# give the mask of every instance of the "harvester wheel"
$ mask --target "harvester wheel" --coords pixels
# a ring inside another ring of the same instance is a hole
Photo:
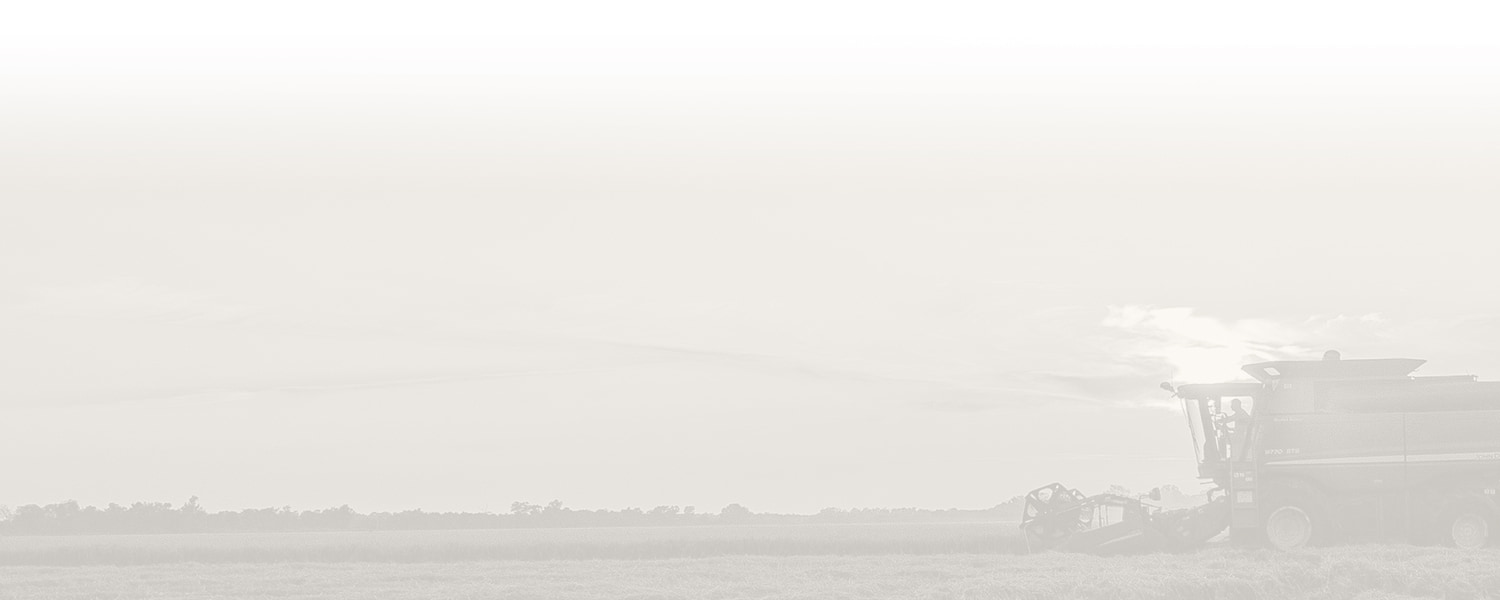
[[[1269,508],[1265,523],[1265,535],[1267,543],[1272,547],[1281,550],[1292,550],[1318,544],[1327,541],[1329,525],[1320,509],[1321,505],[1313,494],[1305,491],[1287,489],[1274,494],[1268,494]]]
[[[1439,538],[1447,545],[1462,549],[1471,550],[1485,547],[1490,543],[1493,517],[1489,508],[1479,501],[1460,501],[1444,511],[1439,520]]]
[[[1305,510],[1297,506],[1282,506],[1273,510],[1267,518],[1266,527],[1267,541],[1274,547],[1281,550],[1288,550],[1300,548],[1309,544],[1312,540],[1313,526],[1312,520]]]

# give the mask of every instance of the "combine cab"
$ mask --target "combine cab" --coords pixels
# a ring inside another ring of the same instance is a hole
[[[1228,503],[1222,497],[1206,505],[1190,509],[1165,511],[1140,499],[1109,493],[1090,496],[1056,483],[1032,491],[1026,498],[1021,525],[1030,551],[1053,550],[1113,554],[1184,550],[1196,547],[1224,530],[1229,524]]]

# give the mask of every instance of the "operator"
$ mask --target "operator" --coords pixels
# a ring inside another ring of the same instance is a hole
[[[1229,446],[1229,452],[1237,457],[1242,450],[1251,421],[1251,417],[1244,409],[1242,399],[1236,398],[1231,400],[1231,412],[1222,418],[1221,425],[1227,426],[1227,435]]]
[[[1245,422],[1247,423],[1250,419],[1250,415],[1244,410],[1242,400],[1238,398],[1234,398],[1231,403],[1231,412],[1225,420],[1225,422],[1231,425],[1233,430],[1239,430],[1238,423]]]

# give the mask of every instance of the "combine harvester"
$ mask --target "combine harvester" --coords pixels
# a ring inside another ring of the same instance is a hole
[[[1337,541],[1403,540],[1472,549],[1491,545],[1500,515],[1500,382],[1479,382],[1475,376],[1418,377],[1410,375],[1426,361],[1413,359],[1340,360],[1334,351],[1320,361],[1275,361],[1243,367],[1256,381],[1162,387],[1181,399],[1197,457],[1199,478],[1213,484],[1208,504],[1191,509],[1164,511],[1142,499],[1110,494],[1088,496],[1055,483],[1028,494],[1021,524],[1031,550],[1056,549],[1106,554],[1194,549],[1227,529],[1234,544],[1263,544],[1285,550]]]

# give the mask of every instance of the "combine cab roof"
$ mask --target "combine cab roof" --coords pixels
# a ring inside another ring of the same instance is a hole
[[[1178,395],[1185,398],[1198,399],[1203,399],[1219,397],[1232,397],[1253,396],[1260,393],[1264,388],[1263,384],[1248,382],[1231,382],[1229,383],[1207,384],[1184,384],[1177,388]]]
[[[1421,359],[1392,358],[1388,359],[1365,359],[1298,361],[1277,361],[1253,364],[1242,367],[1244,371],[1259,381],[1300,379],[1346,380],[1405,379],[1426,361]]]

